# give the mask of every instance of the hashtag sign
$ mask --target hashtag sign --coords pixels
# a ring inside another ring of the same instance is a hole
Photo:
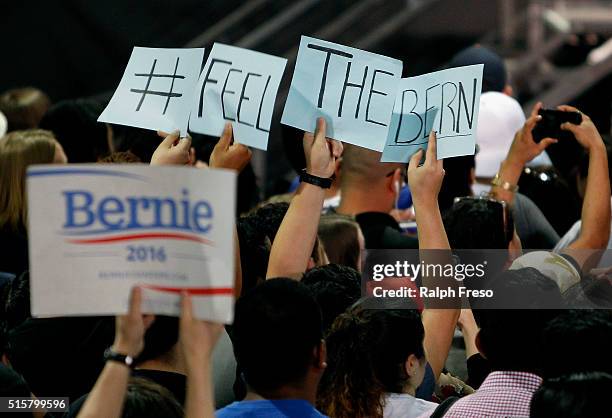
[[[165,115],[167,109],[171,98],[176,97],[181,97],[183,94],[173,92],[174,84],[176,79],[184,79],[186,76],[176,75],[179,63],[179,58],[177,57],[173,74],[155,74],[155,68],[157,63],[157,59],[154,59],[152,66],[149,73],[135,73],[135,76],[140,77],[147,77],[146,85],[144,89],[130,89],[131,92],[142,94],[135,111],[139,111],[147,95],[154,95],[166,97],[166,101],[163,113]],[[172,78],[170,88],[168,92],[149,90],[151,81],[153,77],[162,78]]]

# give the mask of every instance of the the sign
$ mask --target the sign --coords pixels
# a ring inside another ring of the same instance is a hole
[[[398,90],[392,119],[381,161],[386,162],[408,162],[411,155],[420,148],[426,149],[430,130],[437,131],[437,151],[438,159],[464,155],[473,155],[475,151],[475,142],[481,92],[483,64],[469,66],[447,69],[419,76],[402,79]]]
[[[266,151],[277,91],[286,65],[286,59],[241,48],[215,43],[199,79],[191,111],[189,126],[191,131],[214,136],[220,136],[227,121],[232,122],[235,141]]]
[[[224,170],[200,170],[187,167],[153,167],[141,165],[45,165],[33,166],[28,169],[27,182],[30,259],[31,307],[33,316],[110,315],[127,312],[130,289],[135,285],[143,286],[143,312],[178,316],[181,290],[186,289],[193,295],[195,313],[199,318],[228,323],[233,319],[234,253],[233,237],[235,204],[235,173]]]
[[[309,37],[302,36],[295,69],[281,123],[314,133],[317,117],[324,117],[327,122],[327,136],[349,143],[382,152],[389,125],[397,90],[401,78],[402,62],[398,60],[361,50]]]
[[[186,135],[191,104],[204,54],[204,48],[195,48],[167,49],[134,47],[121,81],[108,105],[97,121],[170,132],[179,128],[182,136]]]

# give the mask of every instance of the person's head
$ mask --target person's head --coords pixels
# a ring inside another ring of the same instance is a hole
[[[568,310],[551,321],[545,329],[543,337],[543,376],[547,378],[557,377],[566,374],[582,372],[601,371],[612,374],[612,359],[610,355],[610,347],[612,347],[612,314],[607,310]]]
[[[328,368],[324,374],[320,385],[318,406],[325,414],[338,418],[383,417],[384,395],[388,393],[409,393],[413,395],[424,378],[426,365],[426,360],[423,346],[424,330],[420,316],[416,310],[408,309],[362,309],[357,307],[337,318],[326,340],[328,348]]]
[[[121,152],[114,152],[105,157],[99,159],[98,163],[113,163],[117,164],[136,163],[140,163],[142,162],[139,157],[134,154],[130,151],[123,151]]]
[[[541,351],[544,330],[549,322],[559,314],[558,310],[563,304],[561,293],[556,283],[532,267],[505,271],[494,278],[489,287],[500,301],[505,301],[502,306],[510,304],[516,309],[496,309],[497,303],[487,309],[473,310],[480,327],[476,340],[476,344],[480,352],[488,360],[492,370],[523,371],[540,374],[542,362],[541,356],[548,354]]]
[[[26,87],[22,88],[17,88],[9,90],[0,95],[0,111],[5,115],[8,122],[8,127],[7,131],[24,130],[37,128],[43,116],[47,111],[51,103],[50,99],[45,93],[38,89],[33,87]]]
[[[145,340],[144,349],[135,360],[136,365],[144,368],[148,368],[145,363],[154,359],[157,363],[162,362],[171,367],[176,368],[181,362],[179,361],[180,351],[176,349],[178,341],[178,318],[165,316],[161,315],[157,315],[154,322],[145,333]]]
[[[455,199],[455,203],[444,213],[444,224],[451,248],[456,249],[508,249],[518,237],[515,238],[513,216],[505,203],[485,197],[474,197],[468,196]]]
[[[572,226],[576,220],[580,218],[580,202],[575,190],[571,188],[566,181],[554,167],[550,166],[541,166],[539,167],[528,167],[524,168],[518,183],[521,193],[530,198],[538,207],[556,231],[561,235],[568,231]]]
[[[438,195],[438,201],[440,209],[443,212],[450,208],[453,204],[456,197],[468,196],[472,195],[472,185],[475,179],[475,157],[471,154],[466,156],[462,156],[443,159],[443,165],[445,173],[440,191]]]
[[[97,122],[97,118],[103,109],[102,105],[94,101],[83,99],[61,101],[50,108],[40,122],[40,127],[52,131],[59,142],[63,147],[71,163],[78,163],[95,162],[113,151],[111,144],[112,140],[111,130],[106,124]]]
[[[276,398],[285,396],[288,392],[308,400],[314,401],[317,385],[325,367],[325,346],[323,341],[321,313],[319,307],[307,287],[295,280],[284,278],[268,279],[238,299],[235,308],[235,316],[231,334],[236,360],[250,390],[265,398]]]
[[[459,51],[450,61],[448,67],[450,68],[457,67],[480,64],[484,64],[482,86],[482,93],[492,91],[512,95],[512,89],[508,82],[508,77],[506,67],[504,61],[499,55],[487,48],[480,45],[474,45]]]
[[[25,181],[27,167],[33,164],[67,163],[66,157],[61,146],[51,132],[43,130],[13,131],[0,139],[0,227],[8,226],[15,229],[26,228],[27,209],[25,193]]]
[[[601,372],[592,372],[567,375],[562,377],[546,380],[534,394],[531,401],[530,412],[530,418],[599,418],[606,415],[607,406],[607,398],[612,390],[612,375]]]
[[[479,119],[476,135],[476,141],[479,147],[479,151],[475,157],[475,172],[477,179],[484,180],[493,178],[499,169],[501,162],[505,159],[516,132],[522,128],[525,122],[525,115],[519,103],[512,97],[496,92],[482,93],[480,98]]]
[[[122,418],[138,418],[142,417],[153,418],[181,418],[185,415],[182,406],[169,390],[154,382],[148,379],[140,378],[131,378],[128,385],[124,403]]]
[[[318,234],[323,244],[328,258],[331,263],[339,264],[351,267],[361,272],[361,253],[365,248],[365,241],[362,232],[358,223],[351,218],[340,214],[326,214],[321,217],[318,229]]]
[[[405,178],[405,164],[380,162],[381,154],[382,153],[354,145],[346,144],[344,148],[342,161],[341,200],[339,212],[354,215],[362,212],[373,211],[388,213],[393,209],[398,197]]]
[[[361,278],[359,272],[353,268],[337,264],[328,264],[328,265],[317,267],[307,272],[300,281],[309,288],[322,311],[323,328],[326,334],[336,317],[345,311],[361,298]]]

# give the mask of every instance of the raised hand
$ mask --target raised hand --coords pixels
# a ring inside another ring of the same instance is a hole
[[[186,165],[190,164],[191,156],[191,139],[189,136],[179,139],[179,131],[177,130],[169,134],[158,130],[158,135],[164,138],[153,154],[150,165]]]
[[[233,129],[231,123],[227,122],[225,125],[223,132],[210,157],[209,164],[211,168],[222,168],[234,170],[241,172],[251,159],[252,153],[250,149],[243,144],[235,143],[233,139]]]
[[[214,323],[197,319],[193,314],[193,308],[191,298],[187,292],[183,292],[181,300],[180,335],[180,343],[187,365],[188,370],[196,370],[202,367],[209,361],[215,346],[220,336],[223,329],[223,324]]]
[[[142,315],[141,311],[142,295],[142,290],[138,287],[134,287],[131,291],[129,309],[127,315],[116,316],[116,322],[115,339],[112,347],[114,351],[135,358],[141,353],[144,348],[144,336],[146,331],[153,322],[155,317],[152,315]]]
[[[550,145],[559,141],[554,138],[545,138],[538,143],[534,142],[532,131],[536,125],[542,118],[538,113],[542,107],[542,103],[538,102],[533,108],[529,117],[521,129],[516,134],[510,149],[506,160],[510,163],[517,164],[522,166],[540,154]]]
[[[434,204],[437,206],[437,200],[444,176],[443,160],[437,160],[437,139],[435,131],[432,131],[429,136],[429,140],[424,164],[419,166],[424,151],[420,149],[410,158],[408,169],[408,180],[410,189],[415,203],[415,207]]]
[[[561,125],[561,129],[569,131],[573,133],[577,141],[588,151],[592,150],[595,147],[605,148],[603,140],[596,127],[590,117],[571,106],[566,105],[562,105],[557,107],[558,110],[569,112],[579,112],[582,116],[582,121],[580,125],[576,125],[569,122],[566,122]]]
[[[303,138],[303,145],[307,166],[307,172],[312,175],[324,178],[330,178],[334,174],[336,166],[336,161],[342,154],[343,150],[343,146],[341,142],[337,140],[326,138],[326,121],[322,118],[318,118],[314,134],[306,132]]]

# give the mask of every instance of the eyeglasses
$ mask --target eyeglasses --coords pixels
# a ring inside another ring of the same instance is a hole
[[[513,224],[510,228],[509,222],[510,216],[508,207],[507,202],[497,199],[493,197],[489,194],[483,194],[478,196],[470,196],[458,197],[454,198],[453,205],[466,201],[479,202],[486,202],[487,205],[491,204],[493,206],[501,207],[502,219],[504,235],[506,239],[506,242],[510,242],[512,240],[514,233],[514,228]]]

